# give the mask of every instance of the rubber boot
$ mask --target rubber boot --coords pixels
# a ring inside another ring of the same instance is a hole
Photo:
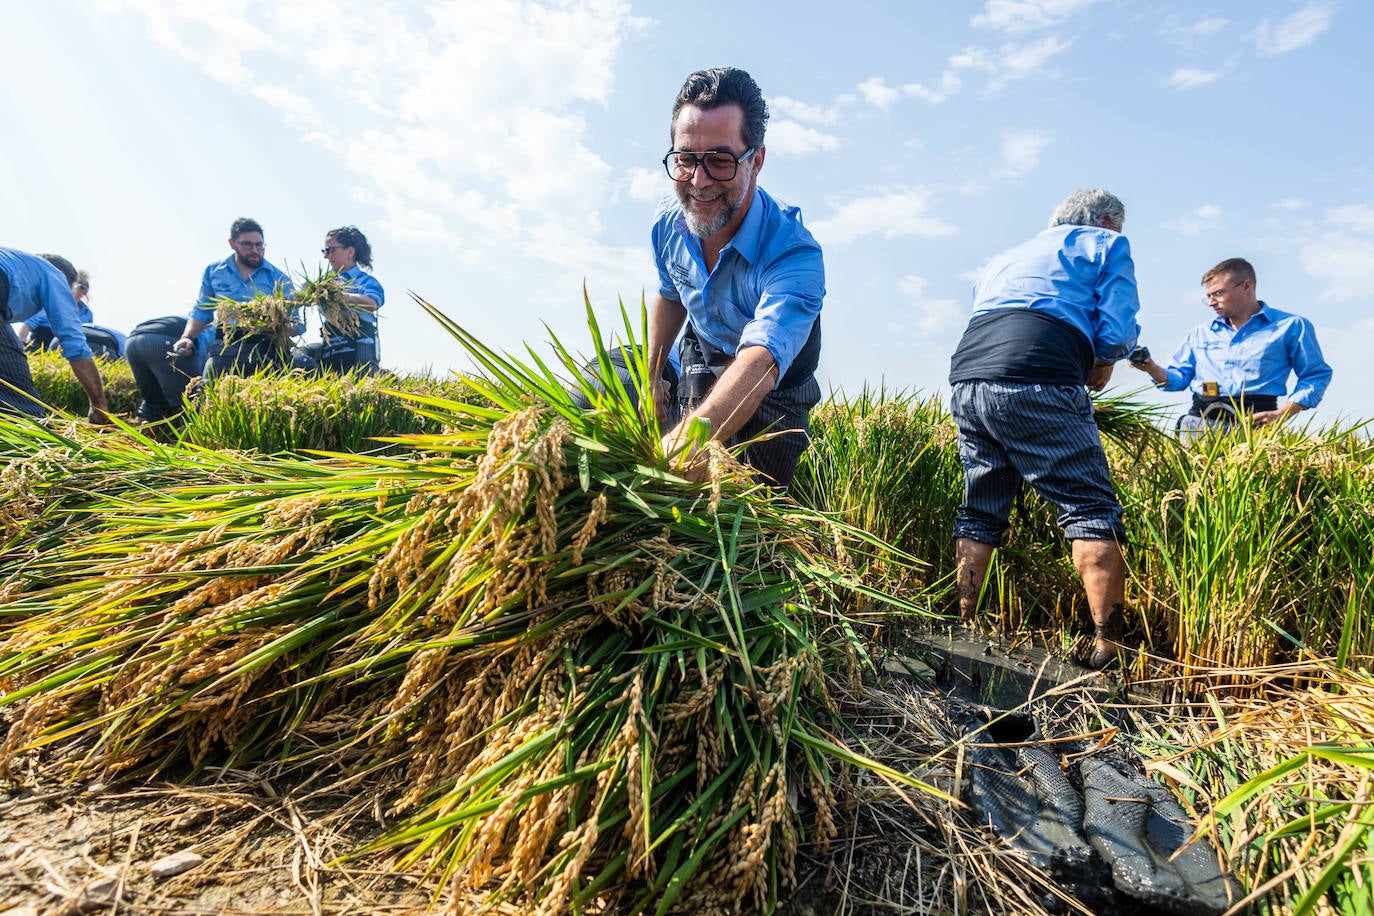
[[[1119,659],[1124,635],[1124,618],[1120,607],[1114,607],[1106,622],[1095,627],[1095,635],[1097,643],[1086,661],[1088,667],[1094,670],[1102,670],[1114,661]],[[1103,641],[1109,645],[1103,646]]]

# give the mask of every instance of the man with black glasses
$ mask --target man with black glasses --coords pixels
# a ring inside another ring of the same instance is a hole
[[[819,316],[825,291],[822,250],[803,224],[799,210],[781,204],[756,185],[767,152],[763,140],[769,112],[758,86],[746,72],[729,67],[691,73],[675,98],[670,129],[671,148],[662,162],[677,191],[661,205],[651,232],[660,285],[650,317],[648,357],[652,378],[660,377],[681,331],[678,391],[661,381],[654,393],[660,421],[670,425],[662,440],[666,454],[677,455],[686,473],[700,477],[704,472],[698,456],[687,450],[686,424],[695,417],[709,422],[712,439],[726,443],[743,442],[765,433],[767,438],[749,445],[743,457],[771,485],[786,489],[809,439],[809,412],[821,398],[816,372],[821,344]]]
[[[265,243],[262,227],[252,218],[238,218],[231,226],[229,245],[234,253],[223,261],[212,263],[204,271],[197,305],[192,308],[181,336],[172,346],[172,356],[187,357],[196,351],[196,339],[215,318],[215,300],[228,299],[240,302],[249,302],[259,295],[290,295],[294,290],[289,276],[265,260]],[[212,345],[206,375],[228,372],[251,373],[263,368],[280,368],[286,364],[290,349],[259,329],[216,326],[216,342]],[[305,331],[298,309],[292,315],[295,335]]]
[[[1152,360],[1147,350],[1131,356],[1132,365],[1148,374],[1158,387],[1166,391],[1192,390],[1193,403],[1187,415],[1180,417],[1179,430],[1229,425],[1243,413],[1249,413],[1255,426],[1283,422],[1304,409],[1313,408],[1320,402],[1334,372],[1324,359],[1310,320],[1275,309],[1258,299],[1254,267],[1241,257],[1223,260],[1204,274],[1202,281],[1206,303],[1217,317],[1192,329],[1164,368]],[[1297,378],[1291,395],[1286,392],[1290,373]],[[1280,407],[1277,399],[1286,395],[1285,403]]]

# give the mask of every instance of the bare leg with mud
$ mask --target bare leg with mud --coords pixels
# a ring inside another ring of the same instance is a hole
[[[1117,656],[1124,628],[1124,558],[1119,544],[1113,540],[1075,539],[1072,543],[1074,565],[1083,583],[1087,597],[1090,613],[1095,626],[1095,647],[1088,660],[1089,667],[1100,669]]]
[[[996,548],[992,545],[965,538],[957,538],[955,542],[956,566],[956,582],[961,618],[967,624],[972,624],[975,619],[978,601],[993,553]]]

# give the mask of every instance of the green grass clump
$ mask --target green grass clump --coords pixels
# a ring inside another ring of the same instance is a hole
[[[88,403],[86,395],[71,370],[70,363],[56,350],[45,350],[28,354],[28,360],[36,390],[45,404],[77,417],[86,417]],[[125,416],[132,416],[141,399],[128,364],[124,359],[112,360],[97,356],[95,362],[102,378],[109,408],[113,413]]]

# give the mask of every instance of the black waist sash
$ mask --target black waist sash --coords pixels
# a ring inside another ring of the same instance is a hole
[[[1192,406],[1188,413],[1193,416],[1211,418],[1231,412],[1265,412],[1277,409],[1277,395],[1261,395],[1207,396],[1194,393]]]
[[[977,380],[1066,385],[1084,385],[1092,367],[1094,356],[1092,345],[1086,336],[1071,324],[1041,311],[1020,307],[1006,307],[976,315],[964,333],[951,359],[950,383]]]

